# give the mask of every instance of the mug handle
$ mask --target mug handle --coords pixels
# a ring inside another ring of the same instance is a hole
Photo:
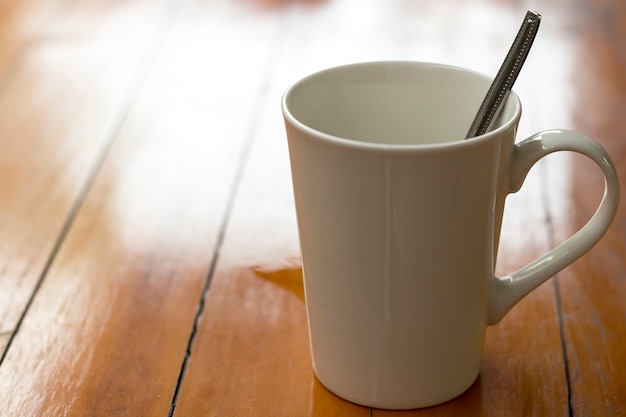
[[[519,143],[514,145],[509,182],[509,193],[518,192],[528,172],[535,163],[548,154],[559,151],[573,151],[587,156],[601,168],[605,179],[605,190],[599,206],[593,216],[581,229],[568,239],[539,258],[506,277],[494,277],[490,290],[487,322],[491,325],[498,323],[511,308],[525,296],[548,279],[580,257],[599,241],[608,228],[616,213],[618,207],[620,190],[616,170],[607,153],[597,142],[579,133],[565,130],[551,130],[538,133]]]

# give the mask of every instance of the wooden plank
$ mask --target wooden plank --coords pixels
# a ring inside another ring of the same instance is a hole
[[[260,85],[259,74],[249,69],[262,65],[267,56],[274,25],[273,15],[241,10],[240,5],[224,2],[197,2],[188,4],[165,42],[151,71],[145,73],[144,85],[38,293],[0,369],[0,403],[5,416],[76,415],[168,415],[200,295],[211,260],[247,130],[246,126]],[[145,3],[128,15],[122,12],[120,17],[126,25],[104,38],[92,55],[104,59],[118,45],[126,54],[132,51],[120,45],[107,43],[106,39],[131,42],[123,36],[145,30],[138,24],[154,10]],[[73,59],[69,76],[83,74],[76,66],[91,63],[81,55]],[[108,82],[93,86],[102,94],[117,85],[115,76]],[[67,115],[61,121],[72,125],[90,114]],[[97,60],[101,69],[107,63]]]
[[[11,80],[11,69],[17,66],[21,54],[28,50],[28,41],[34,37],[38,27],[49,14],[54,6],[53,2],[25,2],[5,2],[0,9],[0,86],[6,86]],[[1,294],[9,295],[8,291],[2,291],[2,277],[0,273],[0,352],[3,352],[6,345],[10,339],[16,318],[23,306],[15,305],[8,296],[5,302]],[[9,309],[13,310],[13,314],[9,313]]]
[[[403,58],[445,62],[472,67],[485,72],[496,71],[510,41],[500,35],[518,24],[519,10],[491,9],[487,3],[481,3],[474,9],[462,3],[433,3],[424,8],[379,2],[342,2],[309,7],[290,7],[281,12],[288,15],[284,51],[275,70],[273,84],[263,106],[264,111],[229,224],[204,311],[200,321],[175,415],[368,415],[370,410],[339,399],[322,387],[312,374],[305,314],[286,146],[279,110],[280,96],[290,83],[311,72],[330,66],[359,61]],[[499,324],[488,331],[483,369],[479,380],[463,397],[442,406],[404,414],[431,415],[567,415],[567,388],[552,285],[548,283],[528,297]],[[546,251],[549,235],[542,203],[541,172],[541,168],[531,173],[522,192],[510,200],[504,227],[499,272],[511,271]],[[457,27],[467,14],[496,23],[495,27]],[[491,48],[480,48],[481,56],[471,56],[477,42]],[[374,409],[373,415],[401,414]],[[534,127],[525,123],[523,129],[530,132]],[[459,33],[475,33],[474,37],[464,37]]]
[[[157,31],[166,5],[164,1],[150,3],[137,1],[111,8],[103,8],[96,19],[88,13],[89,4],[73,5],[50,12],[55,17],[44,22],[38,33],[23,35],[36,37],[39,41],[29,44],[20,55],[20,59],[0,97],[0,175],[3,181],[0,191],[0,239],[3,243],[0,249],[0,336],[0,353],[4,350],[44,270],[66,221],[84,190],[85,184],[107,145],[123,114],[137,82],[143,75],[142,61]],[[127,20],[132,16],[141,16],[141,24]],[[75,33],[66,37],[55,37],[64,30]],[[23,24],[30,29],[33,22],[26,20]],[[40,21],[39,13],[34,9],[36,23]],[[12,40],[18,44],[24,40],[19,37]],[[33,5],[25,2],[25,8]]]
[[[577,10],[576,30],[571,40],[576,47],[576,53],[573,58],[576,70],[565,84],[575,103],[572,109],[574,128],[598,140],[608,151],[614,162],[621,180],[622,201],[613,224],[602,240],[587,254],[559,275],[563,322],[571,391],[571,405],[574,416],[598,415],[626,416],[626,237],[625,180],[624,109],[626,105],[626,31],[626,4],[618,1],[591,1],[583,8]],[[582,226],[590,217],[599,203],[603,186],[601,171],[593,164],[581,156],[567,155],[555,161],[559,166],[559,174],[548,177],[551,214],[554,220],[556,240],[562,241]]]

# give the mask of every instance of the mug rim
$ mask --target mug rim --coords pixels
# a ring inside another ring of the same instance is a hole
[[[367,61],[330,67],[310,74],[291,85],[284,93],[281,102],[281,107],[283,115],[287,122],[311,136],[332,144],[356,148],[375,150],[399,151],[418,150],[435,150],[476,145],[493,139],[516,126],[521,118],[522,106],[518,95],[511,89],[506,100],[513,100],[513,115],[506,120],[502,125],[481,135],[474,137],[469,140],[462,138],[440,143],[416,144],[390,144],[360,141],[330,134],[314,128],[302,122],[292,114],[287,103],[291,93],[306,83],[327,73],[356,67],[377,66],[413,66],[432,69],[437,68],[459,71],[485,78],[491,83],[493,78],[477,71],[458,66],[445,64],[421,61],[412,61],[393,60],[389,61]]]

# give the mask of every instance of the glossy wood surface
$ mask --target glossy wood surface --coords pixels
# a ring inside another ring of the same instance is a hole
[[[480,377],[466,393],[442,406],[404,412],[368,409],[339,399],[319,384],[312,371],[286,142],[279,103],[285,88],[305,75],[333,65],[370,60],[412,60],[444,62],[495,75],[527,8],[543,14],[541,30],[515,88],[524,106],[519,138],[547,128],[573,128],[598,140],[612,156],[626,194],[626,8],[624,0],[448,0],[444,1],[274,0],[20,0],[0,3],[0,416],[458,416],[626,416],[626,213],[623,202],[609,231],[589,253],[525,298],[499,324],[488,329]],[[597,207],[603,186],[600,170],[583,157],[563,154],[548,156],[533,169],[520,192],[508,197],[497,268],[500,275],[524,265],[580,228]]]

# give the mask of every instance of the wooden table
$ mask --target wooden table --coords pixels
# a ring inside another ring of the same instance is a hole
[[[372,410],[340,400],[321,386],[312,373],[287,150],[279,103],[284,89],[304,75],[332,65],[371,60],[413,60],[445,62],[495,75],[527,8],[537,9],[544,16],[540,33],[516,86],[525,107],[519,133],[520,139],[545,128],[573,128],[597,139],[609,151],[626,185],[626,3],[622,0],[447,0],[311,0],[307,1],[255,0],[5,0],[0,7],[0,416],[381,416],[626,416],[626,214],[623,204],[609,232],[588,254],[527,297],[499,325],[489,328],[480,378],[464,395],[439,407],[407,412]],[[600,170],[581,156],[562,154],[548,157],[532,170],[522,191],[508,198],[497,272],[513,271],[569,236],[592,215],[603,188]]]

